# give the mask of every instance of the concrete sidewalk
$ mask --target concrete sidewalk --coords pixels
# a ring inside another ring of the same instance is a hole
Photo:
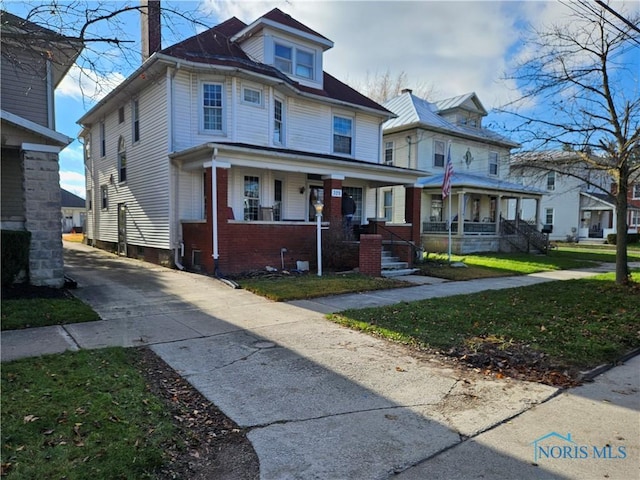
[[[552,431],[565,435],[569,431],[577,442],[599,444],[603,439],[594,432],[593,414],[616,418],[620,426],[601,425],[600,433],[612,444],[626,446],[627,458],[614,461],[599,461],[592,471],[602,479],[600,467],[614,465],[623,478],[636,478],[639,457],[638,404],[638,374],[618,378],[623,366],[610,371],[613,384],[604,384],[611,392],[622,391],[629,404],[584,402],[580,388],[554,398],[557,389],[533,383],[488,378],[476,372],[456,369],[434,357],[417,358],[402,347],[325,321],[323,312],[454,294],[540,282],[577,275],[591,275],[596,272],[570,272],[484,281],[436,283],[391,291],[335,297],[307,302],[275,303],[241,290],[234,290],[210,278],[116,257],[83,245],[65,243],[65,270],[80,283],[75,293],[101,315],[102,321],[2,333],[2,360],[75,348],[148,345],[233,420],[250,430],[249,436],[259,457],[262,479],[300,478],[363,479],[388,478],[400,473],[408,478],[468,478],[462,467],[481,478],[523,478],[520,472],[532,472],[531,478],[588,478],[568,460],[549,462],[532,470],[533,448],[525,445]]]

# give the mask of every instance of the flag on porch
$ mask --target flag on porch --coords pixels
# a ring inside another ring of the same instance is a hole
[[[451,191],[451,185],[453,174],[453,167],[451,159],[451,145],[449,142],[448,148],[447,161],[446,161],[444,177],[443,176],[442,195],[443,199],[446,199],[449,195]]]

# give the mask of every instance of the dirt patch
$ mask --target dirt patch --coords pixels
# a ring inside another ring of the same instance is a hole
[[[507,377],[534,382],[542,383],[563,388],[576,386],[582,383],[579,376],[580,372],[562,367],[556,364],[544,353],[535,350],[528,345],[512,342],[505,342],[502,338],[488,336],[490,337],[474,337],[466,341],[464,345],[452,348],[445,354],[454,358],[463,365],[482,371],[500,378]]]
[[[227,417],[152,351],[145,347],[137,349],[140,361],[138,367],[148,382],[148,387],[150,391],[164,400],[178,430],[177,440],[166,446],[167,461],[155,477],[160,480],[179,479],[201,480],[210,479],[224,480],[247,479],[259,479],[259,463],[257,455],[246,436],[246,432]]]

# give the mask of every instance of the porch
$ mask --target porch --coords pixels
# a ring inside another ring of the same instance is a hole
[[[210,273],[232,275],[269,266],[279,269],[296,269],[299,261],[307,263],[312,271],[317,269],[316,215],[314,206],[318,201],[322,203],[323,268],[327,268],[324,261],[332,255],[336,241],[345,242],[341,268],[345,270],[359,266],[362,246],[352,234],[353,226],[346,227],[342,212],[343,195],[351,195],[357,205],[352,224],[359,226],[357,233],[369,233],[369,219],[377,216],[377,189],[384,186],[414,184],[419,173],[410,170],[378,164],[363,165],[342,159],[313,157],[313,163],[304,158],[283,158],[275,152],[223,144],[206,148],[174,156],[176,198],[180,200],[176,213],[176,247],[180,248],[180,262],[188,269]],[[415,223],[406,223],[399,227],[406,241],[419,243],[420,188],[410,185],[406,190],[407,219],[417,215]],[[309,156],[298,151],[300,157]]]

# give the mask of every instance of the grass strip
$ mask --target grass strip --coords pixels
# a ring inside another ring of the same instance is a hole
[[[309,275],[271,278],[262,278],[240,279],[239,283],[241,287],[252,292],[275,301],[287,301],[320,297],[324,296],[403,287],[412,285],[407,282],[390,278],[375,278],[357,274],[327,275],[320,277],[310,274]]]
[[[95,321],[100,319],[98,315],[93,309],[76,298],[29,298],[25,299],[6,299],[1,301],[2,319],[1,330],[7,330],[82,322]]]
[[[637,283],[630,286],[615,285],[614,274],[605,274],[587,279],[552,282],[526,287],[433,299],[384,307],[345,311],[329,317],[340,324],[396,341],[421,347],[446,351],[479,337],[493,337],[503,339],[504,343],[515,342],[547,354],[556,362],[567,367],[590,368],[616,359],[633,348],[640,346],[640,330],[638,320],[640,308],[640,287]],[[632,277],[636,283],[640,280],[640,272],[635,272]]]
[[[160,400],[149,392],[141,375],[134,367],[137,353],[134,349],[111,348],[100,350],[87,350],[3,363],[1,376],[2,424],[2,470],[8,479],[60,478],[84,480],[153,478],[153,472],[163,461],[163,444],[172,443],[174,428]]]

